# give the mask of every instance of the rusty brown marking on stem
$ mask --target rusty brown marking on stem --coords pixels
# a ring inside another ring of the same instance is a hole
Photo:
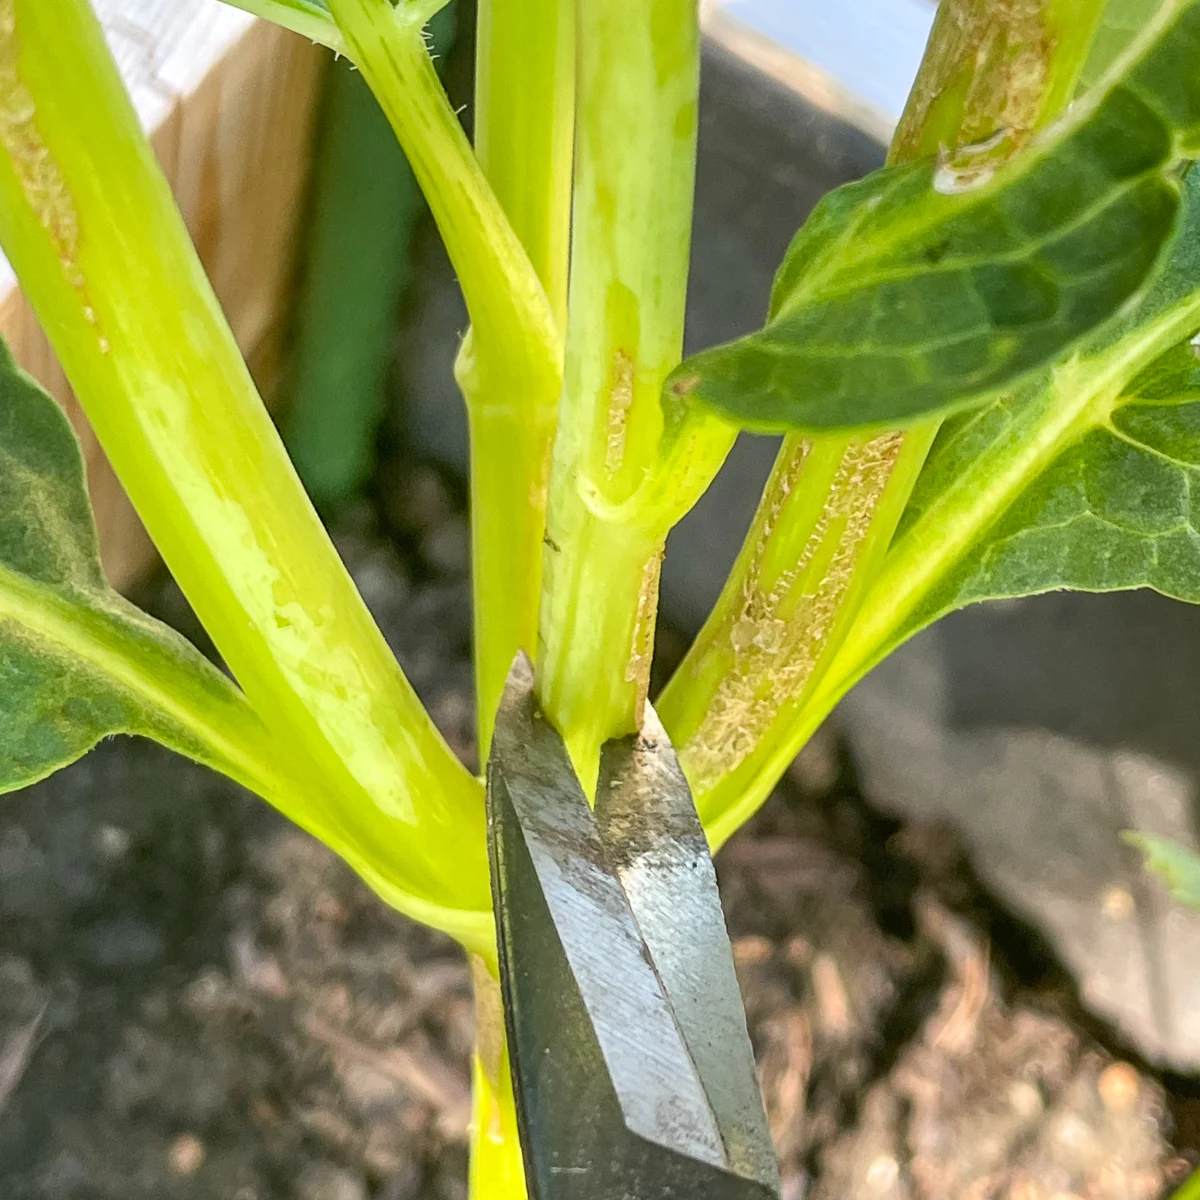
[[[890,433],[865,442],[848,440],[817,520],[809,530],[795,566],[771,583],[762,572],[784,499],[799,482],[809,447],[805,443],[776,468],[763,499],[753,535],[760,540],[743,583],[740,599],[710,640],[712,652],[729,658],[733,665],[718,684],[700,724],[680,753],[690,780],[698,792],[713,788],[752,754],[778,719],[780,710],[801,703],[831,639],[848,615],[842,611],[856,579],[862,547],[870,536],[878,508],[906,445],[906,435]],[[1089,42],[1085,36],[1061,45],[1057,34],[1071,15],[1059,0],[943,0],[922,68],[889,155],[892,163],[941,154],[956,173],[988,172],[1008,160],[1068,97]],[[1094,29],[1097,10],[1093,3],[1079,19]],[[820,579],[804,578],[816,560]],[[922,452],[920,436],[912,452]],[[1063,77],[1051,78],[1057,66]]]
[[[665,550],[661,545],[646,562],[640,587],[631,647],[625,673],[626,682],[636,685],[635,725],[639,730],[642,726],[646,701],[648,696],[651,659],[653,653],[661,569]]]
[[[808,445],[803,445],[769,484],[758,545],[744,582],[739,605],[730,612],[718,641],[732,649],[732,665],[718,685],[702,724],[680,752],[693,788],[703,791],[715,786],[724,775],[737,768],[766,736],[784,706],[798,699],[812,678],[853,581],[862,545],[871,530],[876,508],[889,481],[903,435],[891,434],[849,444],[837,469],[821,511],[797,560],[773,580],[766,578],[766,553],[788,496],[801,482]],[[829,560],[815,571],[816,559]]]
[[[81,298],[84,318],[95,328],[99,328],[95,312],[87,297],[85,277],[79,265],[80,226],[75,203],[62,170],[46,143],[38,124],[35,98],[20,75],[20,44],[17,27],[16,0],[0,0],[0,141],[9,157],[26,202],[47,233],[57,255],[65,279]],[[107,341],[101,336],[101,348],[107,350]]]
[[[615,474],[622,466],[625,455],[628,419],[635,397],[635,365],[633,359],[623,350],[618,348],[614,353],[611,369],[607,415],[605,467],[610,475]]]
[[[1048,23],[1048,0],[942,0],[928,52],[893,142],[890,158],[893,163],[963,146],[988,145],[987,153],[1002,160],[1024,144],[1044,119],[1056,38]]]

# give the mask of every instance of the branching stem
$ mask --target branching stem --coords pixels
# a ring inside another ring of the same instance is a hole
[[[657,468],[663,421],[661,386],[681,354],[694,180],[699,71],[699,36],[696,0],[612,0],[578,6],[579,69],[572,261],[566,371],[550,491],[541,618],[539,685],[543,706],[563,732],[584,780],[593,777],[601,741],[637,728],[647,686],[665,525],[620,524],[607,519],[592,497],[616,503],[634,493]]]
[[[778,460],[742,554],[710,618],[657,705],[692,784],[712,842],[719,845],[766,799],[778,776],[829,709],[815,715],[807,709],[876,578],[938,427],[934,422],[905,433],[865,440],[853,438],[788,439]],[[920,158],[1006,128],[1005,153],[1011,153],[1071,99],[1103,12],[1104,0],[949,0],[941,6],[927,53],[891,152],[891,162]]]

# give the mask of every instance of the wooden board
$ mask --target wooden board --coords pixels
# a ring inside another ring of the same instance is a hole
[[[292,287],[296,247],[304,205],[314,117],[322,68],[329,54],[298,37],[212,0],[94,0],[116,57],[222,305],[261,387],[268,391],[276,373]],[[9,267],[0,259],[0,330],[19,360],[65,405],[83,443],[106,569],[115,585],[125,589],[156,562],[152,547],[76,403],[40,328],[20,295]]]

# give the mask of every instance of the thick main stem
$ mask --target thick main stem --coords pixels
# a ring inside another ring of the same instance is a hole
[[[657,599],[658,567],[667,527],[613,521],[595,500],[617,503],[633,494],[656,467],[663,417],[660,400],[663,382],[681,355],[694,182],[699,80],[699,38],[696,0],[609,0],[578,6],[579,67],[572,262],[566,368],[548,511],[538,671],[542,704],[564,734],[584,781],[594,775],[599,744],[637,727],[646,692]]]
[[[569,245],[575,73],[574,0],[481,0],[478,11],[475,110],[476,157],[540,281],[557,328],[565,331]],[[529,380],[466,370],[459,372],[471,425],[471,496],[477,710],[480,757],[486,761],[494,716],[509,668],[518,650],[536,655],[548,478],[561,381],[559,374]]]
[[[874,438],[789,439],[780,454],[745,546],[710,618],[657,705],[677,747],[713,845],[720,845],[767,798],[777,779],[816,724],[807,710],[879,571],[938,427],[934,422],[907,432]],[[1103,0],[949,0],[941,6],[926,56],[889,157],[896,163],[986,139],[1001,128],[1008,133],[995,153],[1011,154],[1071,99],[1104,9]]]
[[[486,945],[490,930],[481,790],[448,750],[403,676],[302,491],[204,275],[86,0],[0,0],[0,239],[111,461],[160,550],[256,709],[292,759],[290,775],[311,785],[302,798],[372,882],[398,906],[475,944]]]

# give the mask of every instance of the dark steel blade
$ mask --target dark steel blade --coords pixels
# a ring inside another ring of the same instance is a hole
[[[619,870],[576,778],[561,738],[538,710],[529,661],[521,657],[514,666],[501,704],[488,772],[489,831],[502,986],[527,1179],[533,1200],[664,1200],[704,1197],[723,1200],[768,1200],[777,1194],[758,1100],[758,1123],[746,1112],[745,1077],[753,1074],[744,1022],[730,1024],[724,968],[687,971],[677,950],[667,952],[664,978],[636,914],[645,916],[658,943],[670,932],[644,894],[655,887],[645,854],[618,852]],[[662,751],[613,748],[605,757],[606,826],[614,836],[624,821],[634,845],[645,844],[642,823],[626,813],[633,794],[663,762]],[[679,874],[679,862],[712,864],[683,821],[676,823],[686,842],[677,853],[663,840],[652,851],[669,867],[661,880],[694,890]],[[717,940],[711,930],[677,926],[674,932],[700,953],[730,952],[718,904]],[[705,998],[692,996],[680,1004],[673,987],[714,986],[715,1020],[704,1018]],[[688,899],[694,920],[712,920],[712,905]],[[631,906],[620,871],[643,896]],[[734,1034],[730,1050],[706,1040],[726,1036]],[[704,894],[716,884],[699,869]],[[767,1149],[750,1145],[761,1134]],[[705,1041],[697,1056],[692,1042]]]
[[[651,705],[647,702],[641,733],[607,744],[602,751],[595,813],[610,865],[615,869],[668,999],[720,1132],[730,1170],[775,1191],[780,1187],[778,1165],[769,1134],[713,863],[691,793],[668,736]]]

